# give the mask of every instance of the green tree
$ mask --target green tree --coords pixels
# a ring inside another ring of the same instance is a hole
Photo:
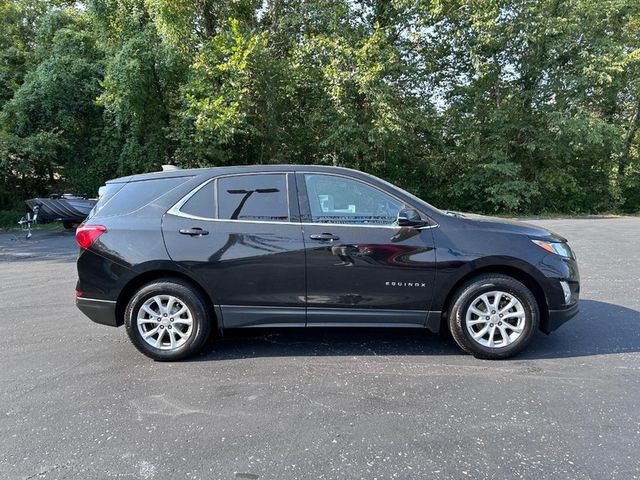
[[[101,114],[94,101],[100,92],[101,56],[96,47],[95,39],[83,16],[69,10],[54,10],[41,19],[35,36],[36,46],[32,52],[34,66],[24,77],[24,81],[15,91],[12,98],[4,104],[0,120],[4,134],[2,138],[3,148],[8,154],[3,160],[9,176],[14,175],[21,179],[22,197],[45,192],[54,187],[57,177],[63,174],[73,187],[80,190],[87,185],[87,168],[91,162],[91,150],[93,137],[100,134]]]
[[[318,163],[353,167],[383,176],[436,204],[460,210],[517,213],[558,212],[578,213],[640,209],[640,4],[635,0],[359,0],[201,0],[194,2],[158,0],[91,0],[83,5],[61,0],[0,0],[0,208],[10,208],[17,198],[68,188],[94,193],[107,178],[158,169],[165,162],[194,166],[258,163]]]

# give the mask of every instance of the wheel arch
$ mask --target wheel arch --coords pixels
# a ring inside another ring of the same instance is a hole
[[[219,328],[218,313],[215,305],[213,301],[201,284],[189,276],[180,271],[168,269],[154,269],[143,272],[129,280],[129,282],[122,288],[116,302],[116,317],[118,327],[124,323],[124,313],[128,303],[138,289],[144,285],[153,281],[169,278],[174,278],[179,279],[189,284],[200,293],[205,300],[211,312],[213,324],[212,328]]]
[[[454,295],[463,284],[479,276],[487,274],[501,274],[509,276],[521,282],[531,291],[535,298],[539,308],[540,314],[540,327],[548,323],[549,310],[546,296],[544,290],[538,281],[534,276],[522,269],[511,265],[497,265],[486,265],[468,272],[459,278],[449,289],[442,306],[441,329],[447,329],[448,325],[447,320],[448,316],[448,312],[452,304]]]

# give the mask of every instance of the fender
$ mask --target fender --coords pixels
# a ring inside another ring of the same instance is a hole
[[[461,283],[476,275],[492,271],[503,273],[520,272],[531,278],[544,293],[545,305],[547,309],[546,299],[549,293],[543,290],[545,276],[534,266],[520,259],[509,256],[486,256],[464,262],[456,261],[439,260],[435,283],[436,288],[432,310],[437,311],[443,311],[447,306],[447,301]]]

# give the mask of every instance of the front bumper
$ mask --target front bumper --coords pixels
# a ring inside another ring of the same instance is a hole
[[[117,320],[116,313],[116,301],[94,299],[90,298],[76,297],[76,306],[90,319],[95,322],[101,324],[116,327],[120,325]]]
[[[549,334],[571,319],[579,313],[579,305],[577,301],[576,303],[564,309],[558,310],[549,310],[549,314],[547,319],[540,328],[544,333]]]

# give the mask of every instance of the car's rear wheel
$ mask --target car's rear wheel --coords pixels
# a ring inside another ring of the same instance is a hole
[[[173,361],[183,359],[198,352],[202,347],[209,336],[211,320],[207,303],[199,292],[184,281],[177,279],[163,279],[146,284],[135,293],[129,302],[125,311],[125,323],[127,332],[134,346],[144,354],[156,360],[165,361]]]
[[[524,284],[509,276],[498,274],[490,274],[476,277],[463,285],[454,296],[449,314],[449,328],[456,342],[461,348],[479,358],[494,359],[508,358],[522,351],[531,340],[539,324],[539,310],[537,302],[533,294]]]

